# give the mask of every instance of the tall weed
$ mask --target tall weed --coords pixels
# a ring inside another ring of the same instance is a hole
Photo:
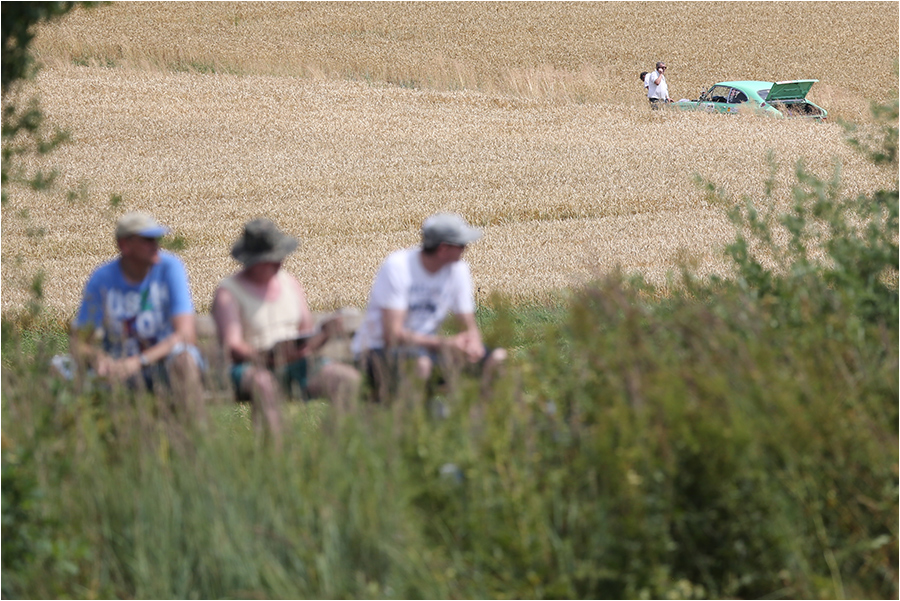
[[[468,379],[451,380],[430,403],[417,402],[407,388],[388,406],[360,406],[343,413],[320,402],[287,407],[289,434],[280,453],[254,435],[246,411],[217,405],[206,429],[193,429],[171,418],[162,399],[65,383],[45,370],[53,346],[22,350],[20,326],[4,323],[2,384],[3,464],[3,597],[31,597],[628,598],[849,597],[896,598],[898,591],[898,450],[897,190],[847,200],[840,196],[838,181],[821,182],[799,169],[793,208],[784,216],[760,210],[748,198],[731,214],[740,234],[730,249],[735,277],[699,280],[687,272],[665,297],[643,281],[616,274],[575,292],[564,312],[517,309],[497,301],[479,316],[492,344],[516,345],[515,359],[487,397]]]

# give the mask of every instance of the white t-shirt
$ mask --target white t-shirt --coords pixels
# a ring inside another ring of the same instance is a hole
[[[668,99],[669,98],[666,80],[664,75],[662,75],[662,79],[658,85],[653,83],[660,75],[659,71],[654,71],[649,76],[648,98],[656,98],[662,100]]]
[[[353,339],[352,350],[357,356],[366,350],[384,348],[382,309],[405,310],[406,314],[404,325],[405,329],[421,334],[431,335],[435,334],[448,313],[463,314],[474,313],[475,306],[471,275],[468,264],[463,261],[457,261],[445,266],[435,273],[427,272],[422,263],[420,246],[397,251],[388,256],[377,272],[370,292],[365,316]]]
[[[647,92],[649,97],[650,78],[652,74],[653,73],[647,73],[644,78],[644,85],[645,89]]]

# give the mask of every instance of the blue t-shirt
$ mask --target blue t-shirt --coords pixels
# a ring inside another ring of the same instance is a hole
[[[179,258],[164,251],[160,251],[160,261],[154,265],[141,283],[132,284],[126,280],[121,270],[119,258],[102,265],[95,270],[86,284],[81,305],[75,320],[75,328],[82,329],[103,327],[103,349],[113,357],[123,357],[136,355],[174,333],[172,317],[194,312],[185,267]]]

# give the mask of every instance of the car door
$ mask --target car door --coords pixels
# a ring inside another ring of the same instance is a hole
[[[702,95],[698,104],[699,109],[709,112],[727,113],[735,110],[735,105],[729,105],[728,100],[733,93],[734,89],[729,86],[719,85],[713,85],[707,92]]]

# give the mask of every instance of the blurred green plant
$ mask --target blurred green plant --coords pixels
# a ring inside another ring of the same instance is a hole
[[[187,238],[180,234],[176,234],[160,239],[160,246],[165,249],[174,252],[179,252],[187,248],[188,244]]]
[[[2,204],[7,202],[7,185],[11,183],[25,184],[36,190],[47,189],[56,179],[56,171],[28,174],[15,159],[30,154],[46,154],[69,138],[68,133],[56,128],[48,129],[36,98],[30,98],[23,107],[10,98],[19,96],[13,92],[18,82],[33,78],[37,68],[30,51],[35,26],[41,22],[61,17],[79,4],[90,6],[96,2],[11,2],[2,4],[2,32],[3,36],[2,79],[3,104],[2,115]]]
[[[771,209],[777,168],[774,159],[765,197],[734,202],[703,181],[711,197],[727,207],[739,233],[728,250],[735,273],[701,281],[687,268],[665,296],[639,279],[617,273],[574,292],[564,305],[519,307],[495,298],[477,314],[489,344],[514,347],[514,359],[487,398],[470,379],[451,380],[430,403],[415,403],[405,388],[389,406],[360,406],[344,411],[316,402],[289,406],[286,443],[279,453],[254,435],[246,409],[217,405],[207,429],[195,430],[168,417],[160,399],[63,379],[46,368],[58,347],[41,333],[26,351],[27,323],[4,320],[2,337],[3,597],[584,598],[896,598],[898,594],[898,442],[897,189],[849,199],[841,196],[839,170],[823,181],[798,164],[791,208],[783,215]],[[896,111],[881,140],[886,169],[896,167]]]

